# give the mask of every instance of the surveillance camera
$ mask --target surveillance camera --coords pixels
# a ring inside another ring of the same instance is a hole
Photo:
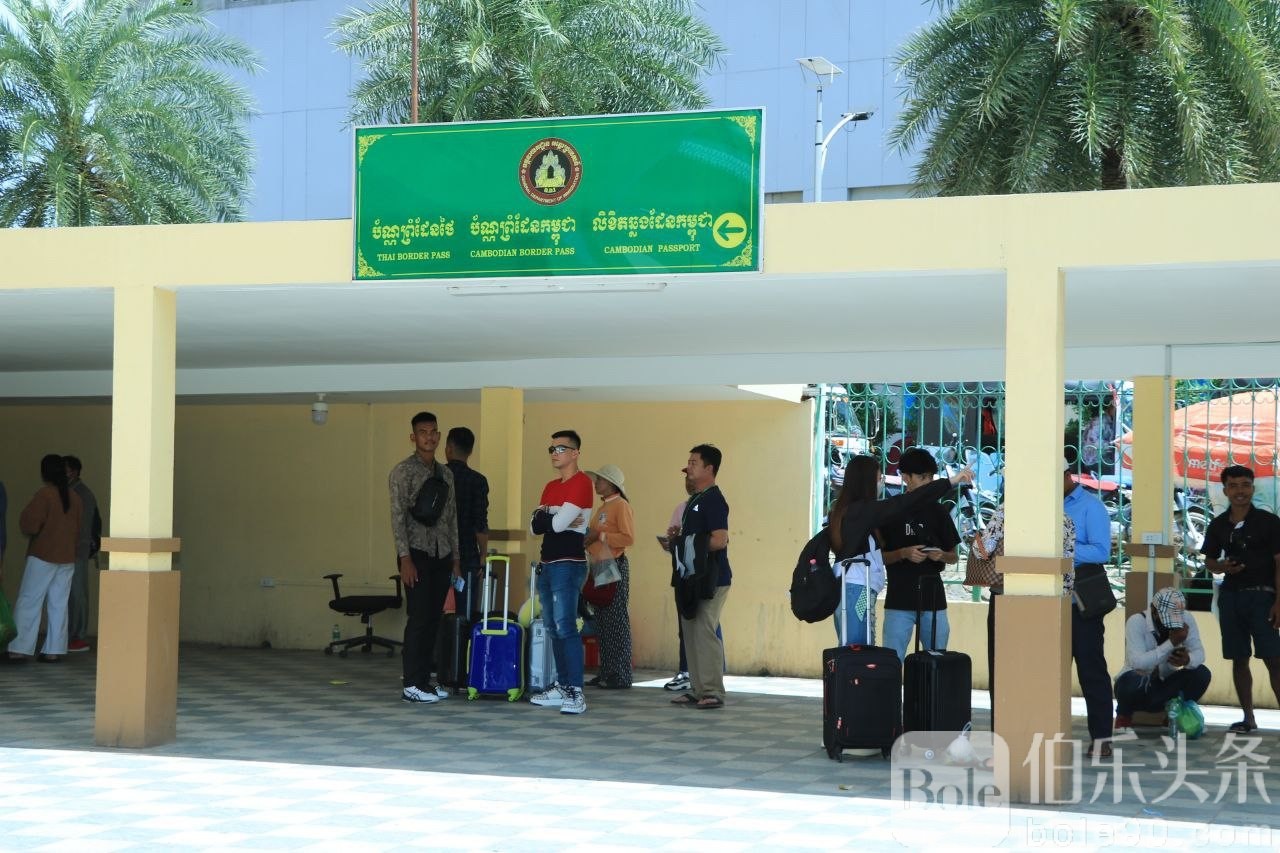
[[[328,413],[328,405],[323,399],[323,395],[319,395],[321,398],[314,403],[311,408],[311,419],[313,423],[318,426],[324,425],[327,421]]]

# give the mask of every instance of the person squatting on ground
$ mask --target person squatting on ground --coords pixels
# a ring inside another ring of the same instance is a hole
[[[895,651],[904,663],[914,628],[925,650],[946,650],[949,638],[946,596],[941,574],[946,565],[958,563],[957,547],[961,538],[946,507],[935,500],[916,506],[898,521],[880,526],[887,577],[885,608],[884,643]],[[938,469],[937,462],[931,453],[920,448],[910,448],[901,455],[898,467],[908,493],[935,481]]]
[[[70,488],[62,455],[50,454],[41,458],[40,469],[43,484],[19,515],[19,527],[22,534],[31,538],[28,546],[26,564],[14,610],[17,634],[8,647],[10,660],[25,660],[34,655],[43,610],[47,616],[47,630],[40,659],[47,661],[59,661],[66,654],[68,641],[68,601],[74,570],[83,506],[79,496]]]
[[[846,632],[842,632],[840,609],[836,610],[834,618],[838,642],[875,644],[875,601],[885,582],[883,554],[874,534],[877,528],[903,523],[913,513],[945,496],[952,487],[973,482],[973,470],[967,468],[946,479],[933,480],[896,496],[882,498],[883,477],[878,460],[870,456],[852,456],[846,465],[843,486],[829,514],[830,537],[837,560],[835,567],[843,573],[849,622]]]
[[[69,634],[68,651],[75,653],[88,651],[90,647],[87,641],[88,625],[88,592],[89,562],[98,551],[101,533],[101,524],[96,497],[81,477],[83,467],[80,459],[72,455],[63,457],[66,468],[69,485],[81,499],[83,510],[77,543],[75,565],[68,606]]]
[[[1186,610],[1185,596],[1170,586],[1157,591],[1147,611],[1130,616],[1126,623],[1125,666],[1115,681],[1116,716],[1114,728],[1117,733],[1132,727],[1132,714],[1136,711],[1167,711],[1167,704],[1178,697],[1198,702],[1210,685],[1211,671],[1204,665],[1205,653],[1195,619]]]
[[[674,704],[701,709],[723,708],[726,697],[724,682],[724,649],[716,630],[733,580],[727,549],[729,542],[728,526],[729,506],[716,482],[722,461],[722,452],[710,444],[699,444],[690,450],[686,471],[694,490],[685,508],[679,530],[671,537],[674,556],[680,578],[677,583],[679,616],[689,665],[690,691],[670,701]]]
[[[625,481],[623,472],[615,465],[607,464],[587,474],[593,479],[596,493],[603,500],[600,508],[592,514],[584,544],[593,560],[612,558],[616,563],[621,576],[616,585],[613,600],[606,606],[596,608],[596,621],[600,646],[600,673],[589,683],[605,689],[626,689],[632,685],[632,644],[629,620],[629,563],[625,550],[635,542],[634,513],[623,489]]]
[[[1201,550],[1210,572],[1225,575],[1218,593],[1218,612],[1224,658],[1232,661],[1233,680],[1244,718],[1230,726],[1229,732],[1246,733],[1257,729],[1253,700],[1253,680],[1250,664],[1250,653],[1264,661],[1273,691],[1280,702],[1280,608],[1276,592],[1280,587],[1280,517],[1253,505],[1254,473],[1248,467],[1232,465],[1220,474],[1229,508],[1210,522]]]
[[[581,444],[580,436],[574,430],[562,430],[552,434],[548,451],[551,464],[558,476],[544,486],[539,507],[532,514],[530,532],[543,537],[536,580],[543,620],[549,633],[559,681],[529,699],[533,705],[558,707],[563,714],[583,714],[587,708],[582,688],[584,684],[584,651],[577,622],[580,592],[586,578],[587,566],[584,543],[593,495],[592,481],[578,468]]]
[[[453,579],[461,574],[457,516],[453,475],[449,468],[436,462],[435,455],[440,439],[436,416],[428,412],[418,412],[411,421],[413,453],[394,467],[388,477],[393,537],[397,551],[399,572],[405,589],[406,611],[402,665],[403,681],[402,698],[405,702],[430,704],[450,695],[446,689],[431,680],[436,640],[445,600]],[[424,509],[419,497],[430,494],[436,497],[430,508],[434,517],[419,517],[414,514]],[[431,479],[434,487],[443,482],[443,490],[426,486]]]

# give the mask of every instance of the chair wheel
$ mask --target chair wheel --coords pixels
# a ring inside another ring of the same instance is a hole
[[[344,649],[338,652],[338,656],[344,659],[348,657],[348,649]]]
[[[326,656],[332,656],[333,652],[333,648],[331,646],[327,646],[322,650]]]

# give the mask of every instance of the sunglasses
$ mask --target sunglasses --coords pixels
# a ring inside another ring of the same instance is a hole
[[[577,448],[564,445],[554,445],[547,448],[548,453],[554,455],[559,455],[571,450],[577,450]]]

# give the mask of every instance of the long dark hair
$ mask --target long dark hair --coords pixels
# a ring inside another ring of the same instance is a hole
[[[841,523],[848,509],[854,502],[878,500],[879,494],[880,463],[875,457],[864,455],[857,455],[850,458],[845,468],[843,484],[838,497],[829,514],[829,528],[832,541],[838,551],[842,546]]]
[[[66,467],[62,456],[57,454],[48,454],[42,458],[40,466],[42,480],[46,483],[55,486],[58,490],[61,500],[64,513],[69,512],[70,506],[70,495]]]

